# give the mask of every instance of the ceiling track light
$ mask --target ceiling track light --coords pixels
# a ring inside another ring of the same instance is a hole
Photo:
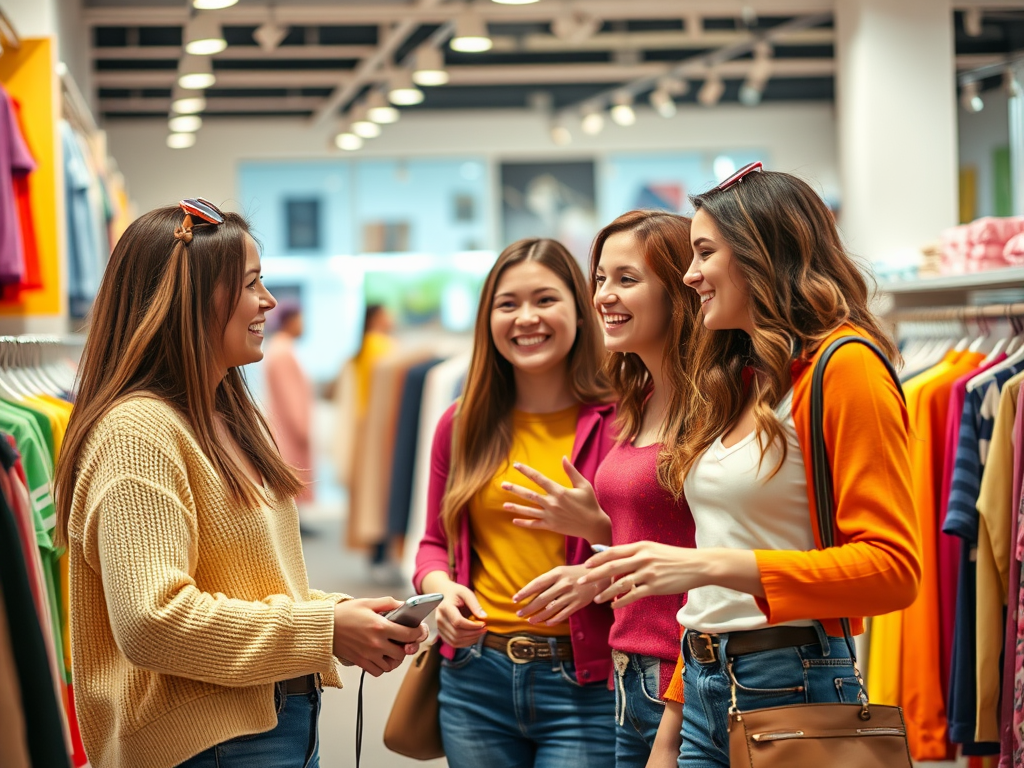
[[[1004,92],[1008,98],[1015,98],[1021,96],[1021,85],[1017,78],[1013,69],[1009,67],[1004,70],[1002,84]]]
[[[179,72],[178,85],[182,88],[188,90],[199,90],[209,88],[214,84],[216,79],[213,73],[212,62],[209,57],[186,54],[182,59],[179,65]]]
[[[189,114],[201,112],[207,108],[206,99],[203,95],[202,91],[187,91],[177,86],[172,91],[172,97],[171,110],[178,114]]]
[[[971,8],[963,11],[963,25],[965,33],[970,37],[980,37],[983,32],[983,23],[982,10],[979,8]]]
[[[238,0],[193,0],[192,5],[196,10],[219,10],[227,8],[237,4]]]
[[[168,124],[169,130],[173,133],[193,133],[199,130],[202,126],[203,121],[200,116],[193,114],[181,115],[173,116],[169,119]]]
[[[718,104],[724,94],[725,89],[725,85],[719,74],[712,70],[708,74],[697,95],[697,99],[699,103],[706,107],[712,107]]]
[[[410,71],[406,69],[400,69],[393,72],[390,78],[388,89],[388,100],[393,104],[399,106],[412,106],[422,103],[424,99],[424,93],[413,83]]]
[[[632,94],[626,93],[620,93],[615,96],[614,105],[610,111],[611,118],[617,124],[626,128],[636,123],[636,115],[633,108],[633,98]]]
[[[658,88],[651,92],[649,99],[651,105],[663,118],[670,118],[676,115],[677,109],[675,101],[671,93],[661,88]]]
[[[347,129],[340,131],[335,137],[334,142],[336,147],[344,151],[357,151],[363,147],[364,141],[361,137]]]
[[[227,43],[223,35],[222,29],[217,17],[210,14],[200,13],[193,17],[188,23],[185,30],[185,51],[189,54],[201,56],[207,56],[219,53],[226,49]]]
[[[494,45],[488,33],[485,20],[470,7],[468,7],[456,20],[455,33],[449,44],[452,50],[464,53],[478,53],[490,50]]]
[[[419,86],[430,87],[439,86],[447,84],[449,80],[449,75],[445,68],[444,54],[441,50],[429,44],[425,44],[415,51],[412,79]]]
[[[383,92],[379,90],[373,90],[367,98],[366,105],[367,117],[372,121],[379,124],[391,124],[397,122],[400,118],[400,111],[389,103]]]
[[[278,22],[274,5],[269,5],[268,10],[268,19],[252,33],[253,38],[264,52],[271,52],[277,49],[288,35],[289,27]]]
[[[550,127],[550,137],[553,143],[558,146],[566,146],[572,142],[572,135],[567,126],[560,120],[555,120]]]
[[[970,113],[977,113],[982,111],[984,107],[984,102],[979,92],[978,81],[973,80],[962,84],[960,98],[960,103],[963,109]]]
[[[352,109],[350,113],[350,131],[363,139],[371,139],[380,136],[382,132],[380,125],[372,121],[368,117],[368,111],[366,106],[361,105]]]
[[[183,149],[192,147],[196,142],[196,133],[170,133],[166,140],[166,145],[172,149]]]
[[[559,13],[553,18],[550,26],[552,34],[561,41],[579,44],[591,38],[601,29],[603,22],[599,17],[576,8]]]
[[[684,95],[689,92],[690,88],[689,82],[685,79],[671,76],[664,76],[657,81],[657,89],[665,92],[674,97],[679,97]]]
[[[598,109],[590,109],[583,114],[581,122],[581,128],[583,132],[589,135],[599,135],[603,129],[605,120],[602,110]]]

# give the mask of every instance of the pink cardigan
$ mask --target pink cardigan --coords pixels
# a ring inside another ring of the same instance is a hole
[[[413,581],[417,591],[422,592],[422,580],[429,573],[439,570],[449,572],[448,542],[440,522],[439,514],[448,476],[454,416],[457,405],[453,405],[443,414],[436,428],[433,443],[427,505],[427,526],[418,550]],[[578,683],[585,684],[608,680],[611,673],[611,655],[608,638],[613,619],[612,612],[607,604],[591,604],[570,617],[569,623]],[[574,444],[570,459],[583,476],[593,482],[598,467],[614,443],[615,404],[585,404],[580,407]],[[460,536],[455,548],[455,582],[470,587],[470,542],[469,513],[462,515]],[[579,538],[565,537],[565,556],[567,564],[581,564],[593,554],[587,541]],[[441,653],[446,658],[453,658],[454,649],[443,643]]]

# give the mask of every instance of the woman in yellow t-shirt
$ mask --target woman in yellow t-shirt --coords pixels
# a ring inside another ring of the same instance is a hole
[[[549,239],[528,239],[511,244],[499,257],[486,280],[476,322],[473,354],[463,399],[442,416],[433,439],[427,529],[420,546],[414,580],[419,591],[445,594],[436,616],[442,647],[440,715],[443,740],[450,768],[501,765],[592,768],[615,765],[614,694],[606,687],[611,670],[608,637],[612,616],[608,607],[590,604],[597,588],[576,586],[592,543],[609,543],[611,526],[598,526],[578,537],[518,528],[502,505],[517,498],[502,485],[523,480],[515,467],[529,464],[567,487],[592,478],[613,443],[614,408],[602,369],[601,333],[580,268],[562,245]],[[550,622],[530,622],[515,598],[520,586],[553,569],[559,580],[532,600],[555,612]]]

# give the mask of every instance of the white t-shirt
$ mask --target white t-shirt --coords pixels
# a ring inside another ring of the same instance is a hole
[[[723,446],[721,436],[704,452],[685,479],[684,492],[696,525],[696,544],[698,549],[712,548],[790,550],[812,551],[815,545],[809,514],[808,491],[804,464],[792,416],[792,394],[790,390],[775,411],[781,422],[788,448],[785,460],[774,477],[767,478],[779,460],[781,449],[777,442],[768,447],[761,462],[761,448],[753,432],[728,449]],[[764,628],[769,624],[752,595],[717,586],[708,586],[690,590],[686,603],[677,614],[678,623],[687,629],[705,633],[719,633]],[[796,626],[812,624],[809,620],[788,623]]]

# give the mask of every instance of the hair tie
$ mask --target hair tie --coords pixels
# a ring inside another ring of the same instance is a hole
[[[185,218],[178,227],[175,227],[174,232],[174,240],[180,240],[187,245],[192,242],[192,217],[185,213]]]

